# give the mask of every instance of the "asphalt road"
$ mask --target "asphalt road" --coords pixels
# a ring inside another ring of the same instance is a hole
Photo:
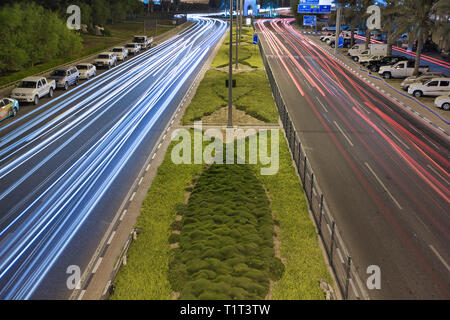
[[[369,265],[378,265],[381,270],[381,289],[366,290],[371,299],[450,299],[450,244],[449,141],[448,137],[402,111],[402,107],[346,69],[333,59],[314,42],[296,30],[285,20],[280,20],[260,21],[257,26],[265,53],[321,188],[325,196],[361,279],[365,283],[369,275],[366,271]]]
[[[226,30],[226,23],[218,20],[195,18],[197,23],[172,38],[100,75],[51,100],[43,100],[44,104],[11,121],[6,121],[0,127],[0,299],[67,299],[71,293],[66,284],[68,266],[78,266],[83,272],[115,214],[147,158],[212,48]]]

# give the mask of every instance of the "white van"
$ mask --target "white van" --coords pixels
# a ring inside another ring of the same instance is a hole
[[[350,56],[353,56],[365,50],[365,44],[356,44],[351,48],[349,49],[347,54]]]
[[[381,56],[386,56],[387,54],[387,44],[383,44],[375,43],[369,44],[368,49],[365,49],[365,43],[361,44],[355,44],[352,48],[348,50],[348,55],[352,57],[355,56],[359,55],[363,52],[368,51],[366,54]]]
[[[416,97],[421,97],[422,95],[433,96],[438,96],[445,95],[450,93],[450,78],[434,78],[424,83],[417,82],[410,85],[408,89],[408,93],[413,95]]]

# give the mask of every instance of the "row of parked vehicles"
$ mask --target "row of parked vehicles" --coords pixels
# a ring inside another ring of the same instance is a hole
[[[97,75],[97,70],[101,68],[109,69],[116,66],[119,61],[124,61],[128,56],[138,54],[141,50],[145,50],[151,47],[153,39],[145,36],[135,36],[131,42],[122,47],[114,47],[108,52],[100,53],[92,63],[80,63],[75,66],[67,66],[58,68],[51,73],[48,79],[40,76],[34,76],[25,78],[12,90],[10,98],[5,98],[0,100],[0,121],[10,117],[15,117],[19,111],[19,103],[31,103],[35,105],[39,104],[39,100],[46,96],[52,99],[55,90],[60,89],[67,91],[70,87],[78,84],[80,80],[89,80]]]
[[[429,72],[429,66],[419,66],[419,76],[413,76],[415,64],[415,60],[399,55],[386,55],[387,51],[387,44],[370,44],[366,50],[365,44],[356,44],[348,50],[348,54],[354,61],[359,63],[371,71],[376,72],[384,78],[387,79],[393,78],[404,79],[400,86],[401,88],[417,98],[424,96],[438,97],[435,101],[435,106],[446,110],[450,110],[450,102],[449,98],[450,90],[450,78],[441,72]]]

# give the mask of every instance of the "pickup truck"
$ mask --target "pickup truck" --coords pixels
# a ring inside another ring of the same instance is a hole
[[[56,88],[56,84],[54,80],[48,81],[43,77],[29,77],[22,80],[15,89],[12,90],[11,97],[21,102],[35,103],[33,104],[37,105],[39,103],[39,99],[47,95],[51,98],[53,97],[54,91]]]
[[[378,73],[387,79],[394,78],[405,78],[413,75],[415,62],[412,60],[405,61],[400,61],[393,65],[384,66],[380,67]],[[419,66],[419,73],[423,73],[429,71],[429,66]]]
[[[393,65],[400,61],[405,61],[409,59],[405,57],[398,55],[389,55],[391,56],[386,56],[381,59],[382,60],[368,62],[370,63],[366,66],[370,71],[374,72],[378,72],[380,68],[380,67],[384,66]]]
[[[143,51],[144,50],[150,48],[153,41],[153,39],[151,36],[150,38],[146,36],[134,36],[133,41],[133,43],[136,43],[140,45]]]

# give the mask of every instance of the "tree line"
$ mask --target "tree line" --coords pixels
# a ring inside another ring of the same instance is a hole
[[[33,2],[17,0],[4,0],[5,4],[0,7],[0,19],[2,26],[0,41],[0,76],[55,59],[69,56],[79,53],[82,48],[82,39],[78,33],[70,30],[66,27],[66,20],[68,16],[66,12],[68,5],[75,4],[81,7],[81,23],[91,27],[125,19],[129,15],[138,15],[143,12],[144,6],[140,1],[134,0],[53,0],[37,0]]]

